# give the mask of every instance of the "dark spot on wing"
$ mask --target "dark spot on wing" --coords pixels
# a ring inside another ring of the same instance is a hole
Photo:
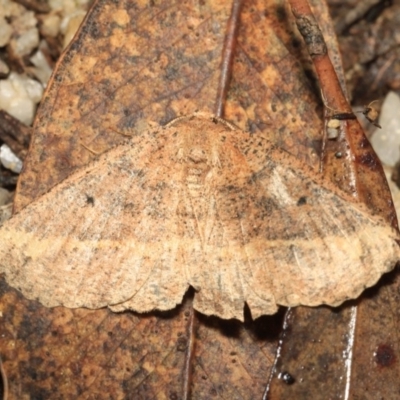
[[[94,206],[95,202],[95,200],[93,196],[86,194],[86,204],[89,205]]]
[[[297,202],[297,206],[301,206],[307,204],[307,197],[305,196],[303,196],[299,198]]]

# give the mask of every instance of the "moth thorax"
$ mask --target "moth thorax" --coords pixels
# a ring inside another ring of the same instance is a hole
[[[192,148],[191,148],[188,155],[188,159],[194,163],[207,163],[208,157],[207,158],[207,153],[203,148],[199,147],[194,147]]]
[[[186,183],[191,195],[195,197],[201,196],[206,182],[206,178],[208,174],[212,167],[209,164],[209,158],[207,152],[203,149],[199,147],[195,147],[190,150],[187,157],[186,170]]]

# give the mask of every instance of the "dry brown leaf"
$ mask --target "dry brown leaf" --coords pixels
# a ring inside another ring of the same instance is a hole
[[[212,111],[214,107],[224,37],[231,4],[229,0],[176,2],[167,1],[139,2],[128,0],[96,2],[84,25],[69,50],[60,61],[39,112],[30,153],[21,178],[15,208],[20,209],[89,159],[90,154],[82,144],[99,153],[123,138],[114,131],[139,134],[148,121],[164,122],[183,112],[190,113],[198,109]],[[3,282],[0,286],[2,319],[0,345],[13,399],[31,398],[210,398],[249,399],[260,397],[268,380],[269,369],[274,357],[281,318],[266,317],[244,324],[212,318],[185,317],[192,307],[187,303],[175,313],[144,315],[132,313],[115,314],[106,309],[92,311],[85,309],[46,308],[34,301],[29,301]],[[322,109],[318,107],[319,91],[312,92],[314,81],[308,79],[311,72],[307,55],[299,66],[300,55],[304,49],[297,37],[293,21],[284,1],[248,0],[243,5],[230,85],[224,115],[244,129],[256,134],[260,131],[268,133],[272,141],[318,169],[323,125],[321,119]],[[126,25],[120,18],[126,12],[130,19]],[[302,345],[311,338],[302,336]],[[261,336],[255,325],[263,331]]]
[[[94,309],[109,306],[116,311],[128,309],[138,312],[173,309],[181,301],[190,284],[196,289],[194,308],[207,315],[243,320],[244,302],[248,304],[254,318],[276,312],[278,305],[288,306],[329,304],[335,306],[360,294],[364,288],[373,285],[382,274],[392,269],[400,256],[397,232],[380,218],[370,216],[367,210],[330,184],[317,179],[311,169],[275,146],[264,136],[245,133],[212,116],[197,115],[178,119],[164,128],[144,133],[100,156],[98,160],[79,170],[15,216],[0,229],[0,271],[5,272],[8,283],[17,288],[29,299],[37,299],[46,306],[86,307]],[[117,190],[109,190],[117,184]]]

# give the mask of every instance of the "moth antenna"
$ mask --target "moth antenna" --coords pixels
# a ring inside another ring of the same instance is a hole
[[[132,136],[132,135],[119,131],[110,126],[108,126],[108,130],[109,129],[118,134],[125,137],[131,138]]]

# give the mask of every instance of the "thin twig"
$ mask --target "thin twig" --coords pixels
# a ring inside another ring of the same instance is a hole
[[[14,153],[21,159],[24,159],[28,149],[32,128],[25,125],[21,122],[3,110],[0,110],[0,139],[9,146]]]
[[[182,400],[188,400],[190,397],[190,389],[192,377],[192,368],[194,355],[195,335],[194,331],[195,327],[196,319],[195,310],[191,307],[188,318],[187,336],[187,345],[185,362],[184,369],[183,395]]]
[[[338,78],[333,65],[329,57],[325,41],[321,31],[309,5],[307,0],[289,0],[296,23],[299,30],[303,37],[308,48],[309,53],[313,61],[315,68],[326,103],[327,107],[331,109],[336,110],[336,114],[341,114],[352,113],[352,109],[343,92]]]
[[[228,26],[226,34],[222,56],[221,69],[221,73],[217,92],[217,96],[215,108],[215,115],[218,117],[224,117],[224,109],[226,97],[232,73],[232,63],[236,48],[237,34],[240,22],[240,14],[243,2],[243,0],[234,0],[232,7],[231,15],[228,22]]]

